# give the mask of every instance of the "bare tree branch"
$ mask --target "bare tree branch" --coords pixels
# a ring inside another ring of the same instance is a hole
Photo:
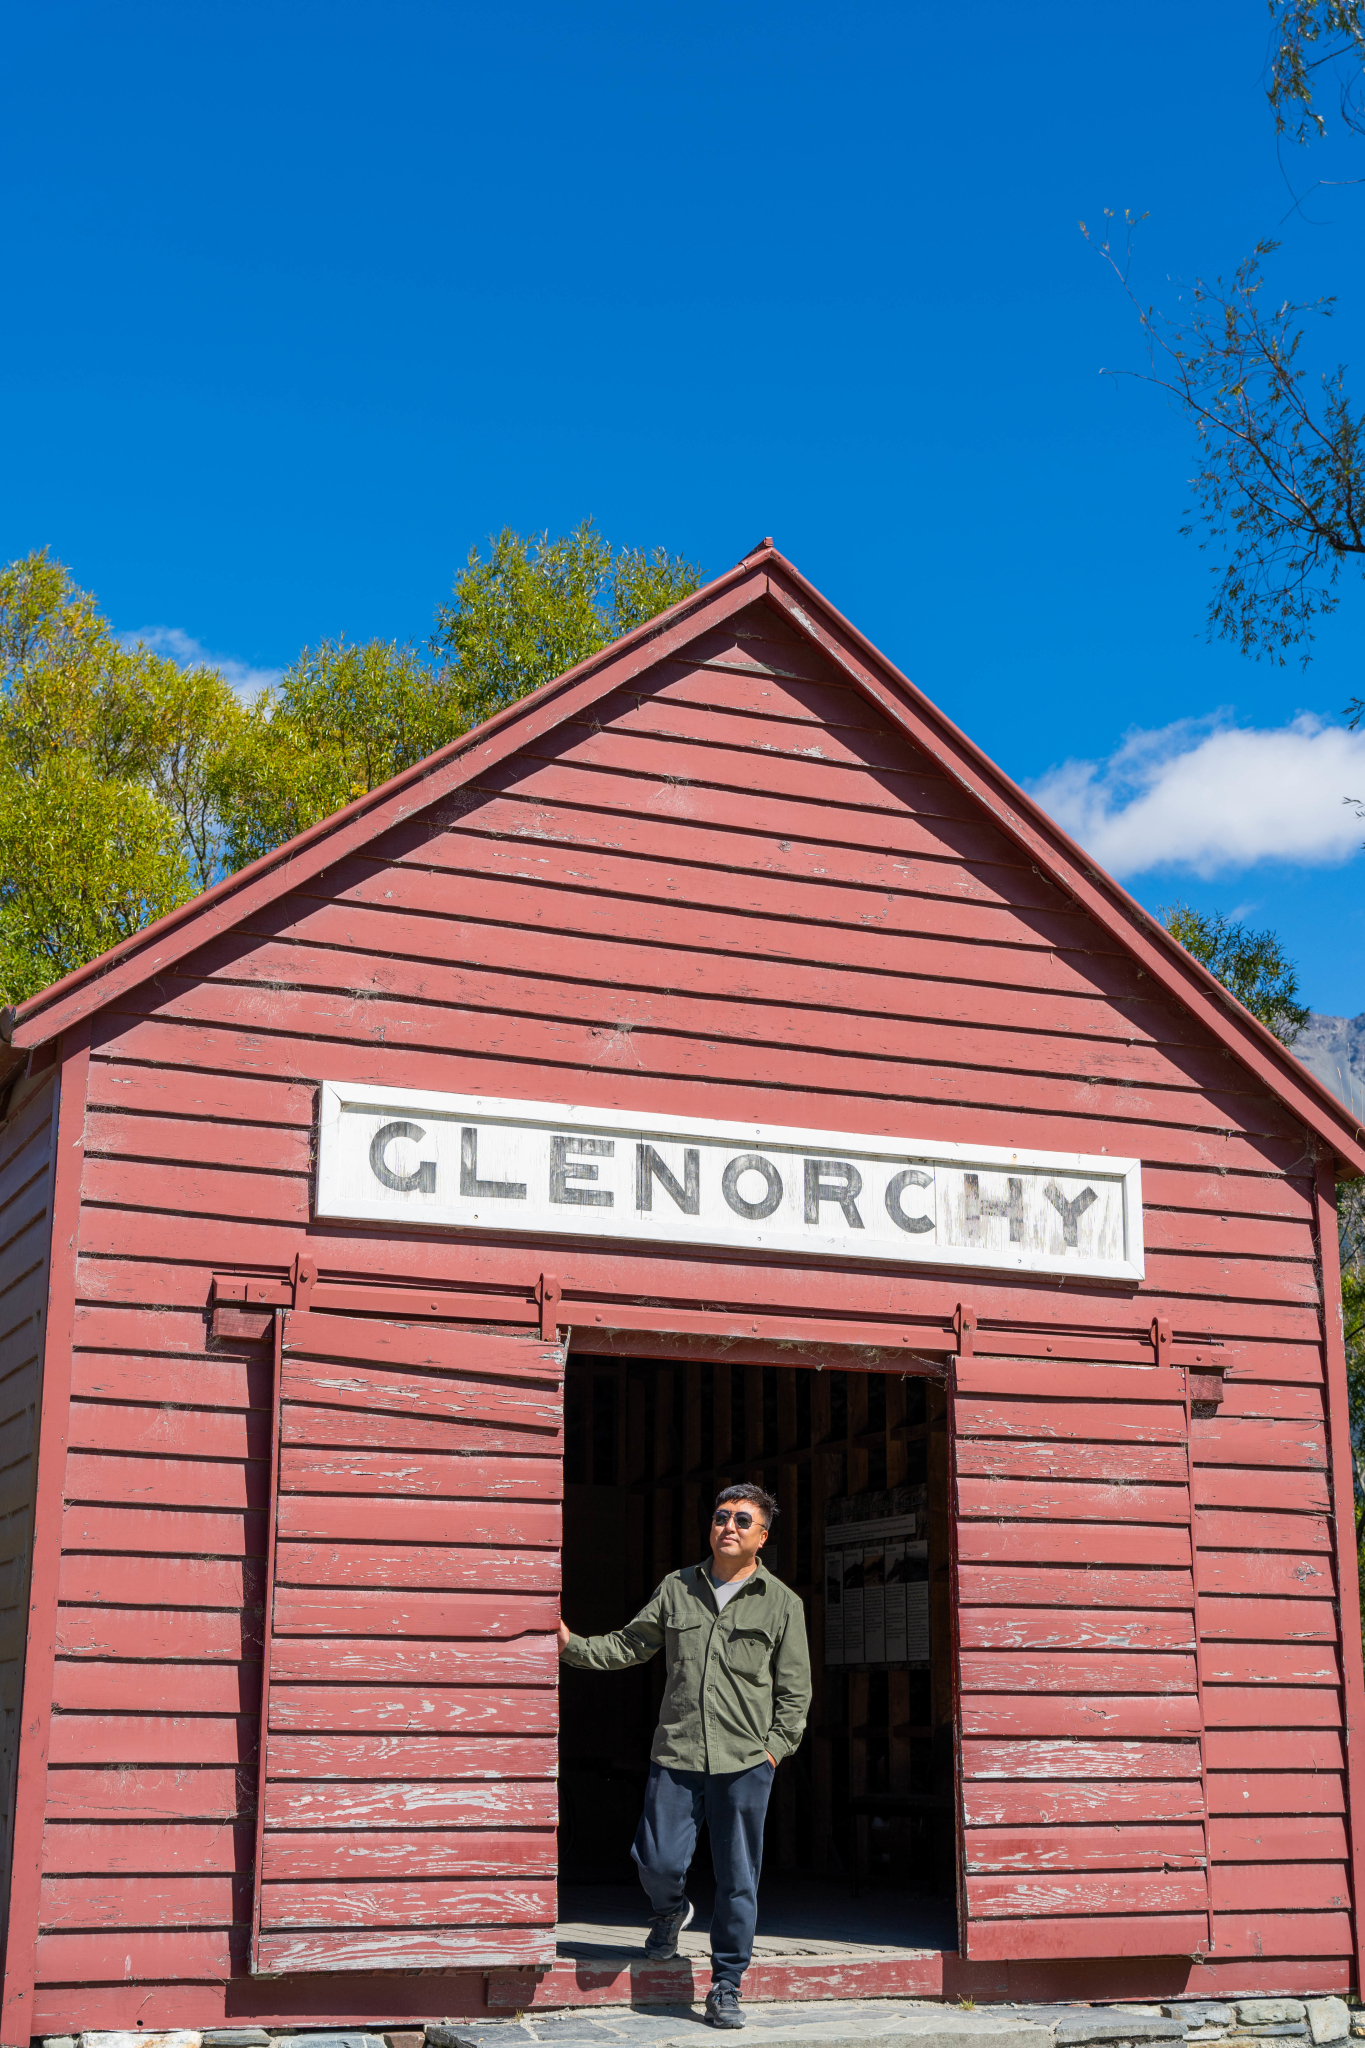
[[[1109,232],[1099,246],[1139,317],[1147,343],[1149,370],[1136,374],[1165,392],[1190,419],[1196,434],[1201,466],[1191,481],[1195,502],[1184,534],[1201,526],[1222,560],[1209,610],[1210,632],[1237,640],[1242,652],[1283,662],[1288,648],[1313,638],[1313,621],[1337,608],[1340,568],[1352,557],[1365,558],[1365,418],[1353,410],[1346,391],[1344,365],[1311,381],[1299,363],[1304,315],[1331,316],[1332,299],[1265,306],[1262,264],[1278,245],[1263,240],[1229,282],[1196,280],[1190,295],[1191,312],[1183,326],[1140,302],[1128,281],[1135,219],[1125,213],[1122,261]]]
[[[1270,55],[1267,66],[1267,97],[1275,118],[1276,134],[1301,143],[1326,135],[1326,118],[1313,107],[1318,72],[1330,67],[1337,83],[1340,119],[1353,133],[1365,135],[1365,0],[1267,0],[1272,22]]]

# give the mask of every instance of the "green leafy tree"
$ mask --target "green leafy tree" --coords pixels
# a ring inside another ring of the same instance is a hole
[[[0,997],[17,1002],[193,895],[213,878],[221,859],[220,831],[208,786],[208,765],[241,711],[228,685],[212,670],[188,671],[142,647],[127,650],[117,641],[90,594],[77,588],[68,571],[42,550],[0,570]]]
[[[213,801],[224,822],[225,864],[231,871],[241,867],[420,761],[466,729],[466,720],[450,682],[424,662],[412,646],[374,641],[358,647],[337,639],[303,652],[277,688],[263,693],[219,753],[208,778]]]
[[[1292,1045],[1308,1021],[1310,1010],[1298,1000],[1298,976],[1273,930],[1257,931],[1220,913],[1203,913],[1180,901],[1159,911],[1164,927],[1287,1047]]]
[[[127,649],[67,569],[41,550],[0,570],[0,1001],[16,1003],[210,885],[420,761],[493,713],[691,593],[701,581],[697,567],[664,550],[613,549],[587,522],[560,539],[500,533],[460,571],[426,654],[409,644],[329,640],[303,652],[278,685],[248,709],[210,666],[185,668],[143,646]]]
[[[427,658],[409,644],[327,642],[302,654],[275,690],[264,694],[215,766],[209,783],[225,825],[227,865],[237,868],[368,792],[692,592],[700,583],[699,568],[663,550],[615,549],[586,521],[566,537],[523,537],[507,529],[491,538],[486,558],[475,548],[455,580],[451,603],[440,605]]]
[[[701,583],[700,567],[662,550],[614,549],[587,520],[565,537],[523,537],[507,529],[492,538],[486,560],[474,549],[456,579],[452,602],[438,608],[432,646],[469,725],[473,725],[600,650],[613,640],[691,594]]]

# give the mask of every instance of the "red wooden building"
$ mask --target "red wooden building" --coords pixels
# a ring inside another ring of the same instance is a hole
[[[749,1995],[862,1990],[998,1998],[1341,1990],[1359,1982],[1362,1668],[1334,1212],[1336,1178],[1365,1172],[1361,1136],[1334,1100],[766,544],[698,595],[5,1018],[0,1159],[6,1905],[3,2042],[86,2027],[396,2020],[675,1990],[680,1977],[556,1955],[557,1855],[570,1887],[614,1882],[631,1827],[659,1674],[560,1684],[554,1648],[562,1560],[568,1618],[585,1629],[618,1622],[664,1571],[697,1556],[714,1485],[760,1475],[784,1503],[769,1557],[808,1596],[817,1683],[810,1733],[774,1791],[769,1861],[818,1908],[848,1884],[905,1912],[900,1950],[854,1966],[756,1964]]]

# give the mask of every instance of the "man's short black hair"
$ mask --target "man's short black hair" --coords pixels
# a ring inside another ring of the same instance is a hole
[[[779,1511],[777,1500],[762,1488],[752,1483],[744,1482],[725,1487],[716,1497],[715,1508],[731,1503],[750,1502],[760,1511],[769,1530]]]

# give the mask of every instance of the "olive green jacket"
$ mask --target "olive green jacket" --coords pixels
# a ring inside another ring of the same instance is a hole
[[[622,1630],[589,1638],[571,1636],[562,1660],[576,1668],[611,1671],[644,1664],[664,1646],[668,1663],[665,1690],[651,1756],[656,1763],[678,1770],[724,1773],[752,1769],[769,1753],[779,1764],[800,1742],[812,1697],[804,1612],[801,1601],[759,1562],[752,1574],[718,1612],[707,1563],[684,1568],[665,1577],[641,1612]]]

